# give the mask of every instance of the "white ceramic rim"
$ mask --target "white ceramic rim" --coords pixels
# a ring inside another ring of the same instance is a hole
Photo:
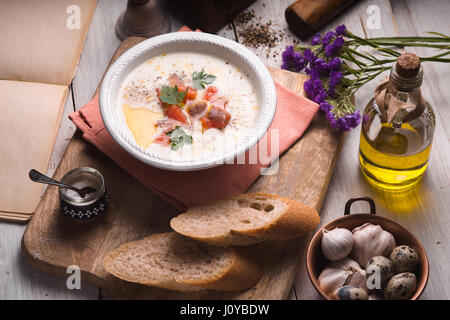
[[[136,45],[124,53],[114,62],[105,75],[100,88],[99,101],[101,116],[106,128],[115,141],[125,150],[133,156],[145,163],[158,168],[176,171],[191,171],[205,169],[223,164],[245,152],[253,146],[264,136],[271,124],[276,110],[276,91],[274,82],[268,70],[257,56],[248,49],[234,41],[211,34],[196,32],[174,32],[151,38]],[[173,45],[179,46],[178,52],[182,50],[183,44],[192,46],[194,44],[200,46],[205,45],[219,50],[237,62],[238,65],[246,67],[256,81],[255,86],[260,95],[261,108],[255,127],[257,134],[248,136],[237,146],[222,153],[218,156],[214,155],[195,160],[177,160],[169,159],[140,147],[125,129],[119,118],[114,115],[118,90],[124,78],[135,66],[130,70],[126,70],[132,62],[146,57],[144,61],[157,54],[152,52],[164,52],[163,48]]]

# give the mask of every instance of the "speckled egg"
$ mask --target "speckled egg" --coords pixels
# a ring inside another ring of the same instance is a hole
[[[363,289],[355,286],[344,286],[335,290],[331,298],[335,300],[368,300],[368,296],[367,292]]]
[[[419,262],[419,257],[416,251],[412,248],[406,245],[401,245],[393,249],[390,255],[390,259],[393,265],[394,269],[396,273],[411,272],[416,272]]]
[[[385,299],[390,300],[408,300],[412,297],[416,290],[417,282],[416,278],[414,274],[409,272],[401,273],[396,275],[389,280],[384,290],[384,295]]]
[[[370,283],[367,284],[368,286],[373,285],[369,289],[382,289],[382,286],[395,274],[392,262],[387,258],[383,256],[376,256],[371,258],[368,262],[366,266],[366,276]],[[378,273],[378,269],[379,271],[380,279],[379,283],[375,277]],[[378,288],[375,285],[379,284]]]
[[[368,300],[384,300],[384,297],[382,293],[378,292],[375,292],[370,294]]]

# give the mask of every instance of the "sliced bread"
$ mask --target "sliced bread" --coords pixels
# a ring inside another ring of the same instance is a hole
[[[208,205],[191,208],[186,212],[172,219],[170,223],[172,229],[181,234],[196,240],[219,246],[242,245],[248,245],[268,240],[283,240],[301,236],[311,231],[318,225],[320,219],[316,210],[304,204],[287,198],[269,194],[256,193],[254,194],[245,194],[226,200],[221,201]]]
[[[120,279],[145,285],[181,291],[192,291],[204,289],[212,289],[226,291],[237,291],[251,287],[257,282],[261,275],[261,267],[257,257],[246,248],[222,248],[206,245],[190,239],[173,232],[154,234],[142,240],[130,242],[122,245],[104,258],[104,266],[107,271]]]

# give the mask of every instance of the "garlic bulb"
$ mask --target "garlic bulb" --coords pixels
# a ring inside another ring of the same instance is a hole
[[[375,256],[383,256],[387,257],[392,250],[396,247],[396,243],[392,234],[382,229],[379,225],[375,225],[368,223],[365,224],[352,230],[353,236],[353,248],[350,256],[361,265],[365,266],[370,259]]]
[[[346,285],[350,285],[363,288],[366,288],[365,282],[366,280],[366,272],[360,268],[359,264],[353,260],[349,258],[344,258],[344,259],[337,261],[332,262],[326,266],[326,267],[321,273],[318,278],[319,286],[326,295],[330,295],[337,289],[341,287]]]
[[[353,238],[352,234],[348,229],[342,228],[336,228],[330,231],[323,229],[323,232],[321,244],[323,254],[328,260],[335,261],[342,259],[348,256],[352,250],[353,244]]]

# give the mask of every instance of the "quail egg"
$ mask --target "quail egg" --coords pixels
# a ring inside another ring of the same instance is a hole
[[[344,286],[335,290],[332,295],[332,299],[337,300],[368,300],[368,296],[367,292],[363,289],[355,286]]]
[[[375,256],[370,259],[366,265],[366,269],[367,285],[369,289],[381,289],[384,284],[392,277],[395,275],[394,270],[392,262],[384,256]]]
[[[384,295],[385,299],[390,300],[408,300],[412,297],[416,290],[417,281],[415,275],[409,272],[401,273],[394,276],[389,280],[384,290]]]
[[[419,262],[419,257],[416,251],[412,248],[406,245],[401,245],[394,248],[390,255],[390,259],[393,265],[394,269],[396,273],[411,272],[415,272],[418,266]]]
[[[368,300],[384,300],[383,294],[379,292],[374,292],[369,295]]]

